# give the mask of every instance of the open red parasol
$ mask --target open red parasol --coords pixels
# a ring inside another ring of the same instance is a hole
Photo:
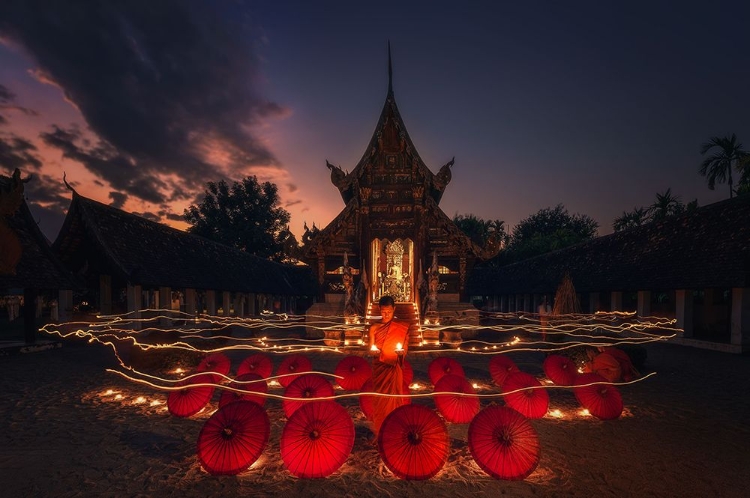
[[[613,385],[609,384],[605,378],[595,373],[588,373],[578,376],[574,393],[580,404],[589,411],[590,414],[602,420],[609,420],[618,418],[623,410],[623,403],[621,395],[618,389]]]
[[[284,427],[280,441],[280,451],[283,462],[291,473],[302,478],[316,478],[325,477],[336,471],[346,460],[351,452],[354,442],[354,423],[345,408],[335,402],[322,400],[306,404],[294,412]]]
[[[574,362],[571,358],[565,356],[552,354],[543,361],[543,369],[548,378],[557,385],[564,386],[571,386],[574,384],[575,380],[578,375],[577,368]]]
[[[498,354],[491,359],[489,365],[489,372],[494,381],[498,386],[502,387],[504,381],[508,374],[512,372],[519,372],[520,370],[512,359],[503,354]]]
[[[298,377],[284,390],[284,396],[291,398],[307,398],[311,399],[316,398],[333,396],[334,392],[331,383],[321,375],[308,373]],[[282,404],[286,416],[290,417],[297,409],[310,402],[301,400],[283,399]]]
[[[531,418],[541,418],[547,413],[549,405],[549,396],[546,390],[542,388],[541,384],[533,375],[523,372],[512,372],[506,378],[501,389],[505,393],[511,393],[504,396],[506,404],[526,417]]]
[[[437,384],[441,377],[447,374],[452,374],[464,377],[465,375],[462,367],[455,359],[447,357],[438,357],[431,361],[428,367],[428,374],[433,385]]]
[[[272,364],[271,360],[266,354],[258,353],[245,358],[239,365],[237,371],[237,377],[246,373],[254,373],[265,379],[271,375],[272,371]]]
[[[435,412],[426,406],[410,404],[401,406],[393,411],[385,418],[378,434],[378,446],[381,457],[386,466],[399,478],[413,480],[422,480],[431,478],[441,470],[447,459],[450,444],[445,424]]]
[[[366,381],[372,377],[372,369],[369,363],[363,357],[351,355],[342,359],[337,365],[335,369],[334,374],[343,378],[337,378],[337,382],[343,389],[355,391],[360,389]]]
[[[199,435],[197,446],[199,460],[204,469],[214,475],[235,475],[246,469],[256,461],[262,453],[269,439],[270,427],[269,418],[265,410],[256,403],[249,401],[240,400],[229,404],[216,411],[206,422]]]
[[[221,375],[213,375],[214,383],[219,383],[223,379],[222,375],[225,376],[229,373],[231,366],[230,359],[222,353],[212,353],[207,356],[201,361],[196,369],[197,372],[213,372]]]
[[[402,368],[402,372],[403,378],[405,385],[410,385],[413,379],[414,375],[413,367],[409,361],[404,357]]]
[[[509,480],[523,480],[535,470],[540,460],[540,445],[537,433],[533,427],[525,417],[511,408],[500,406],[490,406],[481,411],[472,421],[468,430],[468,442],[470,451],[474,459],[481,468],[494,478]]]
[[[286,357],[279,366],[277,370],[277,375],[293,374],[297,373],[301,374],[312,370],[312,365],[310,360],[305,356],[297,354]],[[299,375],[288,375],[290,376],[280,377],[277,381],[284,387],[289,386]]]
[[[195,384],[214,384],[213,376],[209,374],[202,374],[179,382],[175,385],[182,389],[172,391],[169,395],[167,403],[169,412],[173,415],[179,417],[188,417],[197,413],[207,405],[211,399],[214,391],[214,385],[204,386],[195,386]]]
[[[219,402],[219,409],[229,403],[240,400],[252,401],[263,407],[267,397],[263,395],[268,393],[268,387],[266,381],[260,375],[253,373],[245,373],[236,377],[228,386],[245,392],[240,392],[228,390],[224,390],[221,395]]]
[[[439,379],[436,384],[434,390],[435,393],[441,392],[450,393],[435,395],[434,400],[438,409],[445,419],[452,423],[469,423],[478,412],[480,406],[479,399],[476,395],[476,391],[468,381],[462,376],[454,374],[446,374]]]

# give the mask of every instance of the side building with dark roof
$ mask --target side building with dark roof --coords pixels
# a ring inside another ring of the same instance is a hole
[[[499,268],[479,267],[474,269],[469,282],[470,293],[484,301],[489,310],[535,312],[543,297],[552,297],[565,274],[569,273],[580,299],[583,312],[608,311],[635,311],[641,316],[653,315],[674,318],[685,333],[677,341],[691,345],[735,352],[750,351],[750,196],[742,196],[702,207],[692,212],[643,226],[597,238],[591,241]]]
[[[83,280],[88,291],[87,301],[102,314],[121,313],[149,308],[180,310],[190,314],[205,312],[212,315],[254,316],[265,310],[277,312],[300,312],[310,305],[317,290],[310,268],[276,263],[218,243],[146,219],[84,197],[73,190],[73,198],[62,228],[53,246],[63,263]]]
[[[65,295],[81,285],[66,268],[53,252],[49,242],[42,233],[32,215],[23,195],[24,185],[30,179],[22,180],[20,172],[17,168],[11,177],[0,175],[0,299],[2,303],[0,310],[0,324],[7,322],[11,325],[18,320],[23,320],[24,337],[26,344],[35,342],[37,320],[47,318],[53,320],[57,319],[58,293]],[[0,333],[0,340],[7,339]]]

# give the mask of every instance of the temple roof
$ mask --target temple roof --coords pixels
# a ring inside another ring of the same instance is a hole
[[[411,162],[415,162],[419,173],[423,177],[427,193],[439,204],[444,190],[451,179],[451,173],[450,169],[454,163],[454,159],[442,166],[437,174],[433,173],[425,164],[419,155],[409,135],[397,106],[393,90],[390,51],[389,45],[389,83],[387,95],[381,113],[370,141],[359,162],[351,172],[346,173],[339,167],[327,162],[327,166],[331,171],[331,181],[339,190],[345,204],[358,195],[357,189],[361,179],[368,169],[373,167],[373,161],[377,155],[386,153],[388,137],[395,132],[398,143],[398,149],[391,152],[405,153]]]
[[[0,222],[9,232],[3,231],[2,249],[6,258],[10,251],[10,244],[17,242],[20,247],[20,254],[13,274],[0,272],[0,293],[6,292],[10,289],[34,288],[39,289],[74,289],[81,288],[82,284],[68,271],[54,253],[48,241],[39,228],[23,197],[21,188],[20,196],[12,212],[0,214]],[[16,187],[16,179],[0,175],[0,204],[6,205],[5,200]]]
[[[699,208],[695,211],[627,230],[600,237],[590,241],[499,268],[475,268],[468,284],[472,295],[492,295],[554,292],[567,271],[569,271],[577,292],[659,290],[750,287],[750,196],[741,196]]]
[[[69,262],[82,252],[91,252],[104,259],[106,265],[113,273],[132,284],[153,287],[189,288],[290,295],[307,295],[315,293],[314,280],[309,268],[276,263],[210,240],[160,224],[84,197],[75,192],[63,226],[54,246],[64,261]]]

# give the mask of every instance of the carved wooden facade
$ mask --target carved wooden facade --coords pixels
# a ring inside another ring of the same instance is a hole
[[[438,206],[442,195],[451,178],[452,159],[435,174],[422,161],[408,134],[397,107],[390,82],[388,94],[373,136],[362,158],[351,172],[345,173],[342,169],[327,162],[332,182],[338,189],[345,204],[343,211],[311,241],[306,257],[311,266],[316,269],[322,295],[336,293],[341,279],[339,270],[346,252],[350,263],[366,281],[368,300],[376,299],[383,294],[393,295],[396,301],[420,302],[421,271],[427,270],[435,251],[440,265],[441,299],[448,301],[465,301],[467,276],[477,259],[488,255],[468,238]]]

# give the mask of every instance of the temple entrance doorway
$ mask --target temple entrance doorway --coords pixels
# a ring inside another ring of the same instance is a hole
[[[402,239],[398,238],[392,241],[388,239],[374,239],[371,244],[372,263],[374,284],[374,301],[385,295],[392,296],[395,302],[414,302],[414,243],[409,239]]]

